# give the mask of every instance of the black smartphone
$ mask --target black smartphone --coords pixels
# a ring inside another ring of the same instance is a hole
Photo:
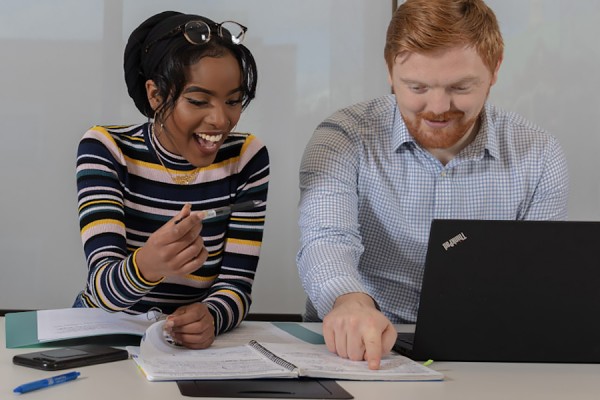
[[[129,356],[127,350],[103,345],[79,345],[56,349],[51,349],[17,355],[13,356],[13,364],[44,370],[59,370],[83,366],[109,362],[127,359]]]

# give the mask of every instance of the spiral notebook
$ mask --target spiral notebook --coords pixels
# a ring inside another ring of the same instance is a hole
[[[260,338],[241,344],[230,345],[217,339],[210,348],[199,350],[192,350],[170,344],[164,340],[163,328],[164,320],[153,324],[147,331],[138,347],[126,347],[132,357],[149,381],[216,380],[254,379],[263,378],[296,379],[302,377],[351,380],[409,381],[443,380],[442,374],[400,355],[390,354],[384,357],[379,370],[369,370],[367,361],[353,361],[342,358],[328,351],[326,345],[317,345],[295,340],[275,343],[259,342]]]

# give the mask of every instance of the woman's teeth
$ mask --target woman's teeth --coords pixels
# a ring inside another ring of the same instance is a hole
[[[205,147],[213,147],[222,139],[223,135],[223,134],[210,135],[208,134],[201,133],[199,134],[195,134],[195,135],[197,139],[200,144],[201,145]]]
[[[215,142],[215,143],[221,140],[223,135],[221,134],[214,135],[210,135],[202,133],[198,134],[196,134],[196,136],[202,139],[207,140],[211,142]]]

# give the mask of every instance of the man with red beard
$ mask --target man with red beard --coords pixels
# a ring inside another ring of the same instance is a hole
[[[308,297],[305,321],[322,320],[324,337],[328,348],[342,357],[354,360],[368,360],[370,368],[377,369],[382,356],[391,350],[396,337],[394,323],[415,323],[431,220],[444,218],[473,219],[537,220],[566,219],[568,184],[566,161],[558,141],[545,131],[515,114],[506,112],[486,102],[491,88],[496,82],[503,55],[503,41],[494,12],[481,0],[407,0],[396,11],[388,28],[384,53],[393,93],[340,110],[319,125],[305,151],[300,170],[300,212],[301,246],[297,256],[299,272]]]

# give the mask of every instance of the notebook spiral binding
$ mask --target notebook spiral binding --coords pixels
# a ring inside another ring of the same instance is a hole
[[[295,365],[279,357],[267,349],[255,340],[251,340],[248,344],[270,360],[274,362],[278,365],[283,367],[291,371],[298,369]]]

